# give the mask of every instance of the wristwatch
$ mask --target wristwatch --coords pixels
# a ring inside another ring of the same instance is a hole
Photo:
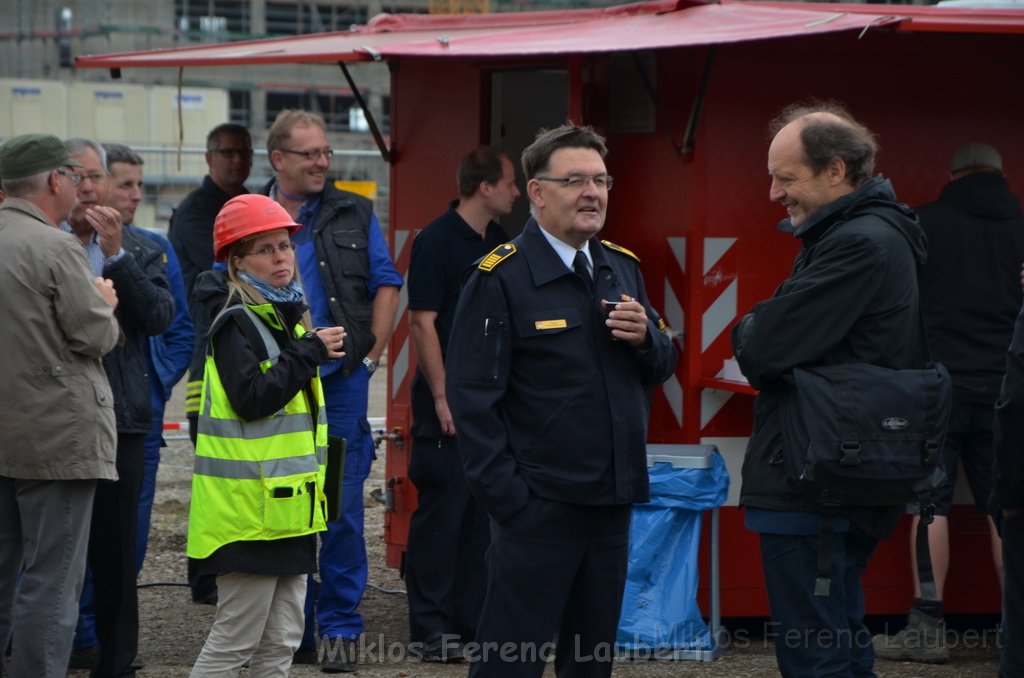
[[[362,360],[362,365],[367,369],[368,374],[372,376],[377,368],[378,363],[368,357],[364,357]]]

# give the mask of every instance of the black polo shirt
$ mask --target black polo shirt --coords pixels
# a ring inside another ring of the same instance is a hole
[[[454,210],[460,201],[452,200],[448,211],[426,226],[414,239],[407,282],[408,306],[409,310],[428,310],[438,312],[435,324],[443,356],[446,352],[455,310],[465,273],[478,260],[509,239],[500,225],[492,221],[488,225],[483,238]],[[413,434],[438,438],[440,433],[429,386],[418,369],[412,385]]]

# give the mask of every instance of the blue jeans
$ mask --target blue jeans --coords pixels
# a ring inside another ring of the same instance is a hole
[[[876,548],[877,541],[856,530],[834,535],[830,596],[814,596],[817,574],[818,536],[760,534],[761,551],[773,627],[766,636],[773,639],[779,670],[784,677],[801,678],[856,678],[873,676],[874,654],[869,631],[864,625],[865,603],[860,578]]]

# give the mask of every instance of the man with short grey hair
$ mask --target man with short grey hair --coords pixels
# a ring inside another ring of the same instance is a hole
[[[0,380],[5,386],[0,397],[0,568],[0,648],[6,648],[16,627],[8,675],[65,677],[85,567],[91,512],[97,480],[115,481],[115,423],[112,394],[100,358],[117,344],[118,324],[113,315],[118,298],[110,281],[94,277],[78,242],[56,228],[74,206],[82,165],[69,157],[61,141],[54,136],[33,134],[11,138],[0,150],[0,173],[7,198],[0,207],[0,287],[5,291],[0,297],[0,341],[6,356],[0,364]]]

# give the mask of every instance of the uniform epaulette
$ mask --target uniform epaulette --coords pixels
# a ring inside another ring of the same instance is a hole
[[[497,247],[481,260],[477,266],[478,269],[486,272],[490,272],[498,265],[517,252],[517,248],[512,243],[507,243]]]
[[[623,254],[633,259],[639,263],[640,261],[639,257],[631,251],[607,240],[601,240],[600,242],[609,249]]]

